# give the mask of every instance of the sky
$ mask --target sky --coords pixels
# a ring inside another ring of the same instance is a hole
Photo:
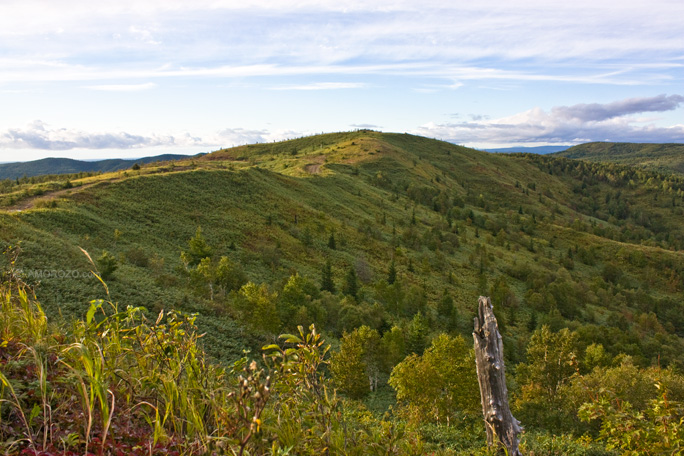
[[[388,132],[407,132],[477,148],[577,144],[591,141],[684,142],[684,4],[681,0],[617,1],[493,0],[387,0],[115,0],[0,0],[0,162],[56,157],[84,159],[141,157],[166,153],[199,153],[246,143],[267,142],[320,133],[368,128]]]

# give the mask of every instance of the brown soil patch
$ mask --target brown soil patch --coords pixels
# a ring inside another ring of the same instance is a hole
[[[324,155],[320,155],[313,158],[311,163],[305,165],[304,170],[311,174],[319,174],[322,165],[324,164],[326,156]]]

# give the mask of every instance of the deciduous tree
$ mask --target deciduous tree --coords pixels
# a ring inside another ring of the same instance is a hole
[[[409,417],[418,421],[448,422],[460,412],[477,413],[479,408],[478,386],[473,351],[467,347],[462,337],[452,337],[442,333],[433,340],[432,345],[420,356],[414,353],[393,368],[389,383],[397,391],[397,398],[405,403]]]

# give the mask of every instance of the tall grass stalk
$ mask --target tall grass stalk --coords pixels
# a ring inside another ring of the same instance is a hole
[[[46,449],[49,437],[51,441],[52,419],[52,410],[48,396],[48,389],[46,359],[41,355],[35,347],[27,347],[27,350],[31,352],[33,356],[34,362],[38,369],[38,381],[40,393],[43,418],[43,438],[42,447]]]
[[[4,403],[8,403],[14,407],[19,415],[25,430],[26,438],[12,442],[12,444],[18,443],[22,440],[27,440],[32,450],[36,452],[35,440],[28,420],[27,419],[18,397],[12,385],[5,375],[0,370],[0,383],[2,384],[2,388],[0,391],[0,404]],[[10,389],[9,390],[12,400],[2,399],[4,396],[4,388]]]

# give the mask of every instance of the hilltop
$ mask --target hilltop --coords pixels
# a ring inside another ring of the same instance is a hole
[[[514,379],[515,415],[532,428],[546,432],[595,432],[580,422],[569,389],[574,368],[583,374],[628,362],[636,371],[658,365],[684,368],[684,225],[684,178],[618,164],[592,163],[554,156],[491,154],[420,136],[362,131],[318,135],[271,144],[255,144],[217,151],[201,157],[141,165],[141,169],[7,185],[0,197],[0,238],[5,246],[22,244],[15,267],[35,289],[48,317],[57,321],[85,315],[93,298],[111,299],[123,306],[144,306],[152,321],[163,308],[195,313],[203,344],[214,361],[228,364],[274,340],[276,335],[315,323],[338,353],[354,347],[378,347],[351,366],[331,371],[337,385],[349,398],[362,398],[369,410],[382,415],[390,405],[412,404],[409,393],[398,398],[387,382],[400,362],[418,362],[431,344],[449,342],[438,336],[443,332],[468,347],[478,295],[491,295],[504,339],[508,367]],[[567,340],[573,347],[558,348],[559,364],[567,367],[552,388],[538,392],[533,370],[534,346],[541,336],[548,346]],[[415,406],[411,416],[444,425],[444,413]],[[80,248],[87,250],[109,290],[87,272],[93,267]],[[362,365],[369,373],[345,380],[342,373]],[[431,428],[421,438],[436,440],[439,431]],[[560,413],[552,416],[543,409],[550,401]]]
[[[564,151],[555,153],[554,155],[568,158],[579,159],[597,162],[614,163],[636,166],[661,172],[675,172],[684,175],[684,144],[675,143],[665,144],[620,143],[608,142],[592,142],[571,147]]]

